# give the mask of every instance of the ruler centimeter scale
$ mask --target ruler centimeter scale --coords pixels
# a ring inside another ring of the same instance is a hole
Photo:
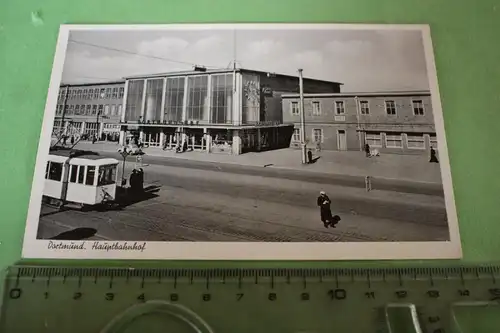
[[[500,332],[500,266],[366,269],[360,268],[302,269],[170,269],[94,268],[15,266],[10,268],[5,279],[0,322],[0,333],[39,332],[63,333],[158,332],[213,332],[217,333],[242,332],[324,333],[339,332],[362,333],[366,332],[405,333]]]

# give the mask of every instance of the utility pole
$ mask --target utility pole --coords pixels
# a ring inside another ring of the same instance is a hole
[[[298,70],[299,74],[299,78],[300,96],[300,101],[299,106],[300,110],[301,122],[300,132],[301,144],[302,162],[303,164],[307,164],[306,138],[305,117],[303,89],[303,69]]]

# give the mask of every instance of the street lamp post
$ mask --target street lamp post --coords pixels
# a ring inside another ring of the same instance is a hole
[[[303,69],[299,69],[298,71],[299,75],[300,101],[299,105],[300,109],[301,123],[300,122],[301,128],[300,132],[301,142],[301,147],[302,163],[307,164],[306,138],[305,119],[304,101],[303,82]]]
[[[122,174],[121,185],[124,186],[125,186],[126,182],[125,175],[125,167],[126,159],[129,154],[129,153],[126,146],[124,146],[120,153],[123,159],[122,166]]]

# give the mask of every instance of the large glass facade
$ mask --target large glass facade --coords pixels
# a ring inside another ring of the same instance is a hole
[[[194,76],[188,77],[188,98],[186,120],[191,121],[208,121],[208,113],[209,109],[208,102],[208,75],[203,75],[201,76]]]
[[[183,103],[185,91],[184,92],[185,81],[185,77],[176,77],[174,78],[167,78],[166,87],[166,93],[164,111],[164,120],[169,121],[182,121],[182,115]]]
[[[163,86],[163,79],[151,79],[147,81],[145,100],[145,106],[144,104],[145,110],[145,121],[150,121],[161,120],[161,106]]]
[[[226,74],[212,75],[211,80],[211,123],[230,123],[232,119],[233,91],[233,74]]]
[[[128,82],[128,90],[126,104],[126,111],[125,120],[130,121],[138,121],[141,116],[141,112],[142,100],[144,88],[144,80],[132,80]]]

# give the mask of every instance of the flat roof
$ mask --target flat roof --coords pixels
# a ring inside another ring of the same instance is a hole
[[[267,75],[268,73],[273,75],[273,77],[298,78],[298,76],[281,74],[277,73],[264,71],[254,70],[242,68],[233,69],[225,68],[219,69],[207,69],[203,71],[197,71],[193,70],[161,73],[157,73],[138,75],[124,77],[125,80],[134,79],[140,79],[160,77],[187,76],[194,75],[213,74],[230,73],[235,71],[238,72],[243,72],[261,74]],[[304,80],[315,82],[328,84],[343,85],[343,83],[333,81],[329,81],[310,78],[304,76]]]
[[[124,78],[119,80],[115,80],[102,82],[84,83],[62,83],[61,82],[60,87],[75,87],[94,86],[103,85],[120,84],[124,84],[125,82]]]
[[[416,90],[414,91],[398,91],[376,92],[360,92],[338,93],[306,93],[302,95],[306,98],[318,98],[339,97],[337,98],[346,97],[366,97],[389,96],[430,96],[431,92],[428,90]],[[284,94],[280,96],[283,98],[298,98],[301,96],[295,92],[291,94]]]

